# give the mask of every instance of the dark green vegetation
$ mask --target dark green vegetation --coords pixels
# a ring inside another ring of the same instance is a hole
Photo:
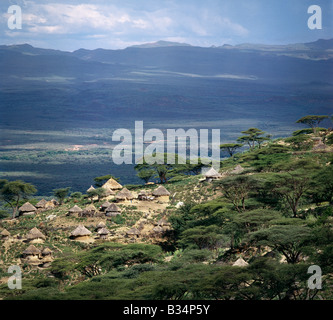
[[[221,162],[221,171],[226,176],[211,183],[199,182],[200,176],[191,175],[167,184],[168,190],[174,195],[167,211],[167,217],[173,229],[164,233],[164,245],[142,243],[126,244],[103,242],[92,244],[71,244],[71,249],[63,243],[61,253],[55,249],[57,256],[49,269],[43,271],[26,268],[30,272],[24,273],[22,290],[9,291],[4,283],[0,288],[0,294],[7,299],[157,299],[290,300],[332,299],[333,223],[333,166],[332,145],[327,143],[332,135],[331,131],[320,136],[320,142],[325,141],[324,148],[318,151],[318,132],[305,134],[307,143],[296,144],[290,138],[267,141],[242,153],[237,153]],[[307,281],[311,275],[307,273],[309,266],[319,264],[323,274],[322,290],[309,289]],[[243,267],[232,265],[240,256],[249,264]],[[245,170],[233,174],[229,173],[237,164]],[[185,204],[176,209],[175,204],[182,200]],[[1,275],[6,276],[6,269],[1,269]]]

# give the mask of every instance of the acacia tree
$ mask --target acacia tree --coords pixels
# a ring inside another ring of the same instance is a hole
[[[37,192],[37,190],[34,185],[24,182],[20,180],[8,182],[7,180],[0,180],[0,199],[6,202],[13,210],[12,217],[14,219],[18,210],[19,204],[22,199],[26,199]]]
[[[310,239],[311,234],[311,230],[308,226],[294,225],[276,225],[269,228],[260,230],[252,233],[248,236],[250,241],[259,245],[263,245],[271,247],[275,249],[279,252],[284,255],[288,263],[294,264],[298,262],[301,254]]]
[[[99,202],[102,198],[106,197],[107,193],[106,192],[107,190],[101,187],[99,188],[98,188],[91,190],[87,192],[88,198],[92,199],[91,200],[91,202],[93,202],[93,198],[95,197],[99,198],[98,199]]]
[[[68,195],[70,190],[70,187],[66,187],[68,188],[63,188],[55,189],[53,190],[54,196],[58,198],[60,204],[63,204],[64,200]]]
[[[245,131],[241,131],[244,135],[238,138],[237,141],[242,143],[246,143],[249,145],[250,149],[253,149],[255,147],[255,143],[257,143],[260,149],[262,143],[270,139],[270,136],[264,136],[262,135],[266,133],[265,132],[257,128],[249,128],[249,129]]]
[[[327,115],[308,115],[297,120],[296,123],[306,124],[312,128],[314,134],[317,135],[318,127],[320,123],[324,120],[329,118],[329,116]]]
[[[222,180],[215,182],[221,188],[223,192],[223,196],[230,201],[238,212],[241,212],[245,210],[245,201],[248,197],[249,193],[253,187],[254,183],[254,179],[248,176],[241,175],[234,177],[229,177]]]
[[[228,143],[226,144],[221,144],[220,147],[221,150],[228,152],[228,155],[229,153],[230,157],[232,157],[234,153],[235,153],[237,149],[241,148],[244,145],[242,144],[232,143]]]

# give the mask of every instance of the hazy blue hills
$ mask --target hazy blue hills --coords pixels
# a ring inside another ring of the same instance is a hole
[[[256,80],[262,82],[296,83],[327,82],[332,82],[333,54],[333,40],[319,40],[312,43],[282,46],[252,45],[246,44],[235,46],[224,45],[218,48],[210,48],[196,47],[185,44],[161,41],[154,43],[131,47],[121,50],[107,50],[103,49],[89,50],[81,49],[74,52],[66,52],[35,48],[28,45],[0,46],[0,75],[7,78],[18,76],[35,77],[67,77],[73,80],[87,80],[116,77],[125,75],[138,76],[137,72],[141,72],[140,76],[165,76],[166,72],[170,76],[197,77],[201,76],[228,79]]]

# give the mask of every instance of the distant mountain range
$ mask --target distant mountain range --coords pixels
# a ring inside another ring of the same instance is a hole
[[[277,82],[295,83],[300,82],[322,82],[329,83],[333,82],[332,74],[333,62],[333,39],[301,44],[278,45],[243,44],[234,46],[226,45],[219,47],[198,47],[187,44],[163,41],[134,46],[121,50],[110,50],[102,49],[90,50],[82,49],[72,52],[35,48],[27,44],[7,46],[0,46],[0,77],[11,81],[16,80],[31,80],[31,78],[42,79],[64,77],[69,81],[90,81],[103,78],[113,78],[131,75],[136,77],[166,75],[172,76],[211,77]]]

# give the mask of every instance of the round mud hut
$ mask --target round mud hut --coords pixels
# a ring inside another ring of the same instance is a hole
[[[27,242],[34,243],[42,243],[44,242],[46,238],[44,234],[38,229],[35,227],[34,227],[26,234],[26,238]]]
[[[83,211],[79,206],[75,205],[71,208],[70,208],[67,214],[69,216],[79,216],[79,214]]]
[[[207,182],[211,182],[212,180],[216,180],[222,177],[220,173],[218,173],[213,167],[207,171],[204,175],[205,178]]]
[[[31,244],[31,245],[26,248],[23,252],[23,258],[26,260],[33,262],[38,262],[39,264],[39,260],[41,253],[41,251],[35,247],[35,246]]]
[[[134,197],[130,191],[126,188],[123,188],[122,190],[117,193],[116,197],[115,197],[117,202],[131,202],[134,198]]]
[[[81,225],[80,225],[74,230],[73,230],[70,236],[71,239],[78,241],[84,241],[90,239],[91,231],[88,230],[85,226]]]
[[[164,186],[160,186],[152,192],[153,196],[157,198],[160,202],[169,202],[170,193]]]
[[[37,208],[30,203],[28,202],[27,202],[19,208],[19,216],[33,215],[36,214],[37,210]]]
[[[34,206],[40,211],[46,210],[45,209],[47,203],[48,202],[44,199],[41,200]]]
[[[105,212],[107,217],[113,217],[121,214],[121,210],[117,205],[113,203],[114,204],[112,204],[107,208]]]
[[[244,267],[248,266],[248,263],[241,257],[239,257],[233,264],[232,266]]]
[[[110,231],[105,228],[102,228],[98,230],[98,232],[100,239],[107,239],[107,237],[110,232]]]

